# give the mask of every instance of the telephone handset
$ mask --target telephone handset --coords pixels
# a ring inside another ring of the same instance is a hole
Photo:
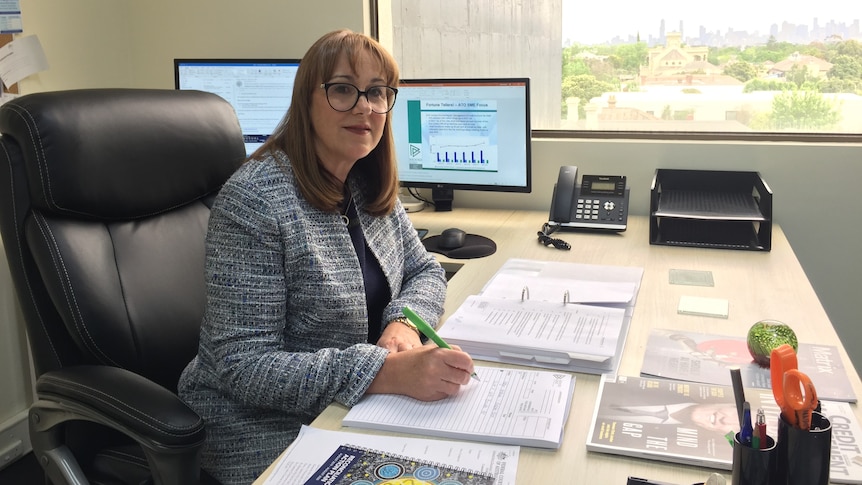
[[[549,218],[549,225],[562,229],[598,229],[614,231],[625,231],[627,223],[629,192],[625,176],[583,175],[580,186],[577,182],[577,166],[561,166],[554,189]]]

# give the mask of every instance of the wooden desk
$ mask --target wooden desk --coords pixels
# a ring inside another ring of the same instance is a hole
[[[571,251],[563,251],[538,244],[536,234],[547,219],[547,213],[534,211],[459,209],[444,214],[427,210],[410,215],[416,227],[429,229],[430,236],[452,226],[494,239],[498,252],[486,258],[455,261],[465,264],[449,282],[444,320],[460,306],[467,296],[477,293],[504,262],[511,257],[608,265],[644,267],[644,275],[619,371],[623,375],[639,375],[645,346],[651,328],[668,328],[708,333],[745,335],[752,324],[761,319],[774,319],[791,324],[802,342],[837,346],[857,397],[862,395],[862,383],[786,238],[778,225],[773,225],[772,252],[707,249],[648,245],[648,217],[630,217],[627,231],[617,234],[559,232],[554,235],[572,243]],[[585,444],[601,376],[577,374],[577,382],[570,416],[566,426],[563,444],[559,451],[522,447],[517,483],[599,483],[613,485],[624,484],[629,475],[682,484],[704,481],[715,470],[588,452]],[[682,295],[724,298],[730,302],[729,319],[722,319],[677,314],[677,306]],[[669,285],[669,269],[707,270],[713,272],[715,287]],[[330,405],[311,425],[324,429],[369,432],[340,426],[347,409],[339,405]],[[721,472],[730,484],[730,472]],[[856,416],[862,418],[858,407],[853,405]]]

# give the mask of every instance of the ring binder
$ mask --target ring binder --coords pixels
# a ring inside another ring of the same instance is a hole
[[[568,290],[565,290],[564,294],[563,295],[563,303],[564,305],[569,303],[569,301],[570,295]]]
[[[521,293],[521,302],[526,301],[530,299],[529,290],[528,286],[524,286]]]

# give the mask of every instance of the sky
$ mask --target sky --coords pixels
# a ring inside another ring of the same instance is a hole
[[[719,30],[723,35],[730,28],[736,31],[758,32],[768,34],[772,24],[780,24],[784,21],[811,26],[815,17],[822,27],[832,19],[849,24],[855,19],[862,18],[858,0],[822,0],[803,2],[796,0],[787,2],[740,0],[723,0],[715,2],[696,2],[689,0],[663,0],[650,2],[641,0],[619,0],[608,2],[581,0],[563,0],[563,41],[569,40],[579,43],[602,43],[616,36],[625,37],[639,33],[644,41],[651,35],[657,38],[661,20],[665,19],[666,31],[678,31],[680,19],[684,22],[684,35],[695,35],[702,24],[710,33]],[[610,19],[608,15],[616,15],[616,19]],[[616,25],[610,29],[607,25]]]

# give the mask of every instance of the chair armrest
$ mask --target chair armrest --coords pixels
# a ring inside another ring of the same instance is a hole
[[[48,372],[38,378],[36,388],[39,399],[61,403],[67,413],[78,414],[77,418],[94,421],[120,430],[145,446],[149,443],[155,447],[178,448],[201,445],[205,439],[204,421],[171,391],[137,374],[121,368],[96,365],[81,365]]]
[[[81,365],[44,373],[37,380],[36,388],[38,400],[31,405],[29,424],[33,450],[52,483],[83,484],[88,482],[75,457],[64,443],[64,422],[86,420],[112,428],[128,436],[140,445],[146,456],[154,485],[185,485],[198,483],[200,476],[200,457],[205,437],[204,421],[171,391],[137,374],[117,367],[93,365]]]

